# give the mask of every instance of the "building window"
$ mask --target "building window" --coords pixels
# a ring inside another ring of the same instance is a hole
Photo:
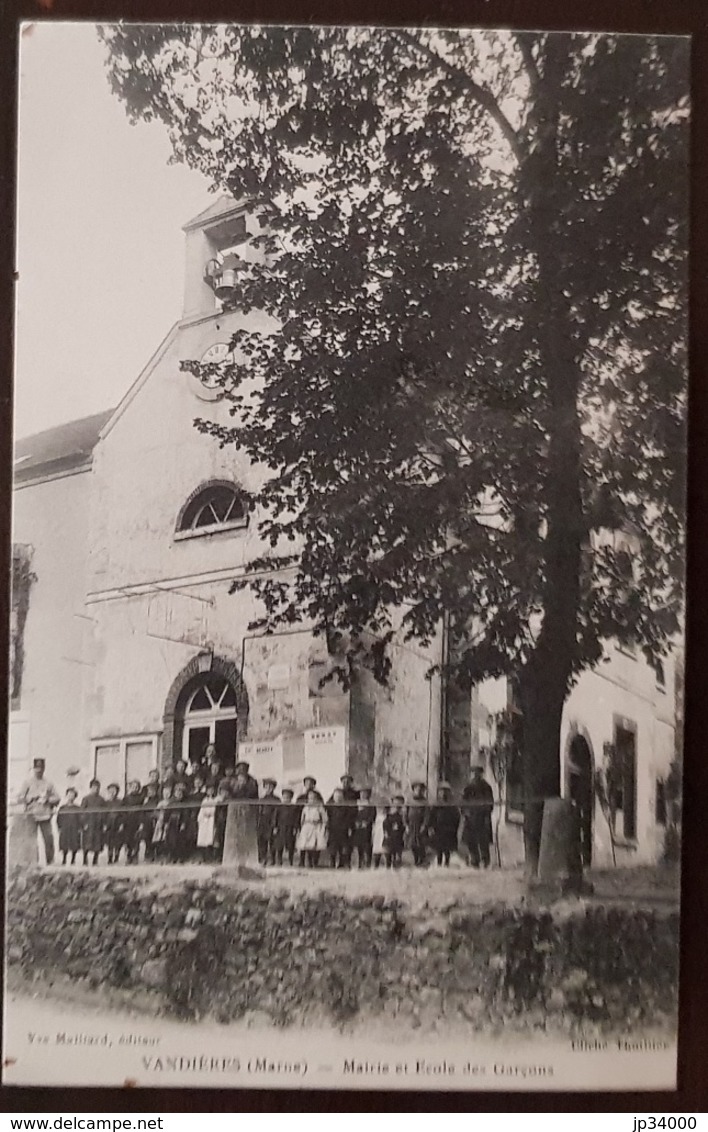
[[[618,763],[618,774],[615,789],[614,808],[617,815],[622,815],[622,832],[625,839],[631,841],[637,840],[637,772],[636,731],[617,725],[615,732],[615,741]]]
[[[185,538],[246,527],[248,520],[248,504],[245,496],[236,486],[227,482],[220,481],[201,487],[191,496],[182,509],[177,522],[176,538]]]
[[[93,776],[99,780],[103,790],[111,783],[117,783],[124,794],[130,781],[137,780],[144,785],[147,780],[149,771],[157,767],[157,735],[139,735],[126,737],[98,739],[93,742]]]
[[[200,680],[190,693],[181,715],[183,725],[180,757],[193,766],[204,765],[207,747],[214,745],[216,756],[222,767],[235,764],[238,713],[235,690],[229,681],[218,674],[210,673]]]

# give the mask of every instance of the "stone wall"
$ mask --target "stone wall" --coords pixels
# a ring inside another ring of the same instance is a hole
[[[477,1031],[499,1026],[589,1034],[672,1027],[677,982],[678,916],[637,909],[563,905],[551,910],[453,905],[442,914],[408,907],[380,895],[347,899],[328,892],[306,895],[246,886],[230,887],[206,879],[158,889],[142,879],[35,871],[14,876],[8,894],[8,962],[26,979],[67,979],[121,997],[125,1004],[185,1019],[213,1018],[224,1023],[250,1016],[274,1025],[365,1024],[378,1020],[413,1029],[464,1027]]]

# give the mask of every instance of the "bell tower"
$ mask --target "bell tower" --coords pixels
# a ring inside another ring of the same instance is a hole
[[[185,285],[183,317],[184,321],[215,315],[237,303],[239,269],[242,259],[240,252],[247,247],[251,234],[248,225],[247,202],[223,196],[183,227],[186,237]]]

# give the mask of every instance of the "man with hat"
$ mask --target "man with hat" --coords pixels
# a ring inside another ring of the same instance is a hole
[[[258,783],[254,777],[249,774],[250,764],[245,761],[240,761],[236,763],[235,772],[236,781],[231,790],[233,798],[254,800],[259,797]]]
[[[423,867],[426,863],[427,835],[429,820],[429,812],[426,783],[419,781],[415,781],[411,783],[412,793],[412,798],[409,804],[407,818],[409,841],[413,856],[414,866]]]
[[[278,807],[281,803],[281,798],[275,794],[276,780],[267,776],[263,781],[264,792],[260,800],[257,813],[257,823],[256,832],[259,864],[264,865],[276,863],[276,850],[274,842],[274,837],[277,824]]]
[[[359,791],[354,788],[352,776],[347,773],[341,776],[340,781],[340,789],[345,803],[353,804],[357,802],[359,798]],[[330,805],[334,802],[334,790],[327,804]]]
[[[296,797],[296,803],[299,807],[307,804],[309,791],[315,791],[317,803],[324,804],[324,800],[320,792],[316,790],[316,779],[310,775],[306,775],[303,780],[303,791]]]
[[[42,837],[45,851],[46,864],[53,864],[55,849],[51,821],[54,810],[60,803],[60,798],[54,786],[45,776],[45,759],[36,757],[32,763],[32,773],[22,784],[18,797],[18,802],[24,805],[25,811],[35,822]]]
[[[494,805],[494,798],[491,786],[484,778],[484,769],[482,765],[476,765],[471,768],[473,776],[472,781],[464,788],[462,796],[462,808],[463,818],[462,839],[468,850],[470,863],[475,869],[481,865],[487,869],[490,864],[490,847],[493,839],[492,826],[492,816]]]

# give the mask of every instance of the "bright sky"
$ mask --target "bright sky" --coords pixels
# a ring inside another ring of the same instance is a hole
[[[20,437],[116,405],[181,312],[183,281],[183,225],[211,202],[206,179],[180,165],[168,165],[169,146],[164,129],[158,124],[131,126],[119,101],[111,94],[103,64],[104,49],[92,24],[43,22],[25,26],[21,50],[17,269],[19,273],[15,405],[16,436]]]

